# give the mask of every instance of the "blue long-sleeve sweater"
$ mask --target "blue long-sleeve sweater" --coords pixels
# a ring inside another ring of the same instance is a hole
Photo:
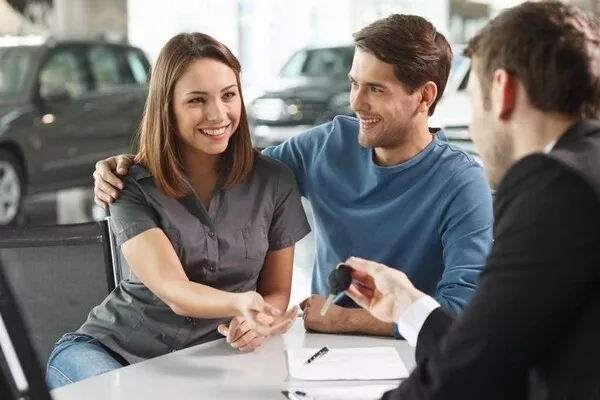
[[[353,255],[383,263],[403,271],[418,289],[432,296],[449,311],[461,312],[476,288],[478,277],[491,246],[493,217],[491,193],[481,167],[473,158],[447,141],[443,133],[438,132],[430,144],[415,157],[404,163],[391,167],[380,167],[373,162],[372,150],[364,148],[358,143],[359,122],[353,117],[336,117],[332,122],[316,127],[293,138],[278,146],[265,149],[264,154],[288,165],[295,173],[301,192],[311,203],[315,224],[316,252],[312,281],[312,293],[327,296],[327,277],[336,264]],[[336,303],[348,306],[353,302],[343,296]]]

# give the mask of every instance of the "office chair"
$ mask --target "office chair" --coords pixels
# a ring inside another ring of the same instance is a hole
[[[65,333],[77,330],[85,320],[92,308],[101,303],[120,281],[121,274],[117,266],[113,265],[114,253],[111,249],[111,236],[107,220],[80,224],[40,226],[8,227],[0,229],[0,260],[4,265],[5,273],[23,312],[23,316],[41,363],[45,364],[50,353],[58,339]]]
[[[19,305],[16,301],[12,290],[6,279],[3,266],[0,261],[0,400],[51,400],[44,378],[44,368],[39,361],[22,318]]]

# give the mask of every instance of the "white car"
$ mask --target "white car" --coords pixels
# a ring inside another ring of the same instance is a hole
[[[471,64],[470,59],[461,55],[462,51],[454,48],[455,56],[452,63],[452,67],[446,88],[442,97],[439,102],[433,115],[430,119],[430,126],[444,129],[450,141],[458,145],[474,156],[479,161],[476,155],[476,151],[468,133],[468,129],[471,119],[471,110],[470,101],[466,90],[471,70]]]

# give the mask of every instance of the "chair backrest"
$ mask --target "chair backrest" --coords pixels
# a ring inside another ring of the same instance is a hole
[[[110,220],[110,216],[105,217],[109,233],[110,247],[112,262],[113,273],[115,282],[115,286],[118,286],[122,279],[128,279],[130,274],[130,270],[128,264],[124,261],[123,256],[118,247],[116,243],[116,239],[111,229]]]
[[[0,261],[0,399],[5,400],[29,399],[42,400],[51,400],[44,378],[43,368],[39,361],[22,318],[19,305],[15,299],[12,289],[6,279],[2,263]]]
[[[24,319],[41,362],[45,364],[56,341],[65,333],[77,330],[85,320],[91,309],[102,302],[115,286],[115,280],[113,268],[108,225],[106,221],[81,224],[0,228],[0,260],[4,265],[5,273],[23,312]]]

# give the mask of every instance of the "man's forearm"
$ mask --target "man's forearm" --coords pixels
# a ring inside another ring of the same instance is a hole
[[[359,333],[378,336],[394,337],[393,328],[393,324],[380,321],[371,315],[370,313],[363,309],[356,309],[346,308],[344,312],[347,314],[346,323],[347,324],[346,328],[347,333]]]

